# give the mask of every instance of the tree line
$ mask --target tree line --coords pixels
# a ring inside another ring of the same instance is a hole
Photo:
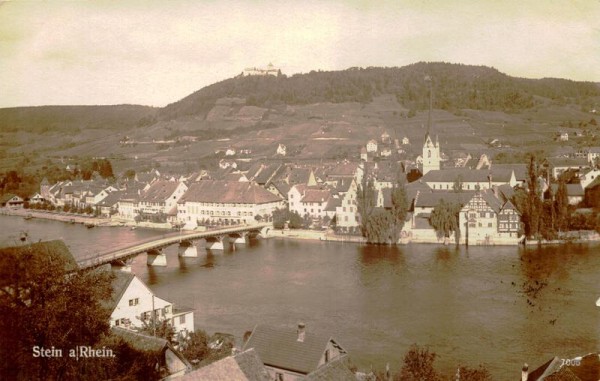
[[[434,107],[454,112],[459,109],[495,110],[516,112],[531,108],[536,104],[535,96],[549,98],[556,101],[584,104],[600,94],[600,88],[592,82],[580,82],[558,79],[527,79],[511,77],[498,71],[494,68],[437,62],[431,63],[421,62],[398,68],[353,68],[341,71],[316,71],[290,76],[240,76],[222,81],[206,87],[160,110],[159,119],[168,120],[190,115],[206,115],[213,107],[217,99],[225,97],[245,97],[247,105],[270,107],[279,104],[297,105],[324,102],[340,103],[345,102],[369,103],[377,96],[385,94],[395,95],[400,103],[412,110],[427,108],[429,87],[423,79],[427,74],[433,79]]]

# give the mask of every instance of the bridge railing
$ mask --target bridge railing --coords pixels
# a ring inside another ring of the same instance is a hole
[[[78,262],[80,268],[84,268],[96,266],[103,264],[108,263],[147,251],[164,247],[185,239],[199,239],[215,235],[226,234],[244,231],[258,230],[271,225],[270,223],[261,223],[252,225],[248,224],[235,226],[222,229],[207,230],[200,232],[196,231],[186,232],[181,231],[163,235],[159,237],[152,237],[129,245],[98,253],[95,255],[84,258]]]

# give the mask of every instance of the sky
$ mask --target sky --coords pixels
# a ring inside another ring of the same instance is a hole
[[[341,70],[351,67],[386,66],[402,66],[421,61],[438,61],[491,66],[509,75],[532,78],[553,77],[600,82],[600,0],[497,0],[289,1],[252,0],[238,1],[121,1],[18,1],[0,2],[0,107],[47,105],[138,104],[161,107],[174,102],[205,86],[238,75],[247,67],[264,67],[271,62],[287,75],[315,70]]]

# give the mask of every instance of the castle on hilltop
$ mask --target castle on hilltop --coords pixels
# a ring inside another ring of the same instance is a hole
[[[260,75],[264,76],[269,75],[277,76],[280,71],[280,69],[275,67],[272,63],[269,63],[266,68],[253,67],[249,68],[245,68],[243,74],[245,76],[256,75]]]

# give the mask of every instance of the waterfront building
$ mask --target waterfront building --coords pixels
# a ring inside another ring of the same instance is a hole
[[[460,239],[461,243],[476,244],[485,245],[490,244],[517,243],[519,238],[520,222],[520,214],[510,201],[503,201],[496,189],[486,189],[475,193],[461,209],[459,213],[459,224],[461,231],[461,235]]]
[[[177,202],[184,194],[188,188],[184,182],[159,180],[151,184],[151,186],[144,192],[140,195],[139,206],[139,212],[148,215],[162,214],[176,216],[177,214]]]
[[[203,180],[192,184],[178,202],[178,220],[190,226],[197,226],[198,222],[207,221],[214,223],[235,224],[256,222],[257,217],[270,216],[274,210],[283,206],[283,200],[265,189],[251,182],[238,182],[215,180]]]
[[[3,195],[0,197],[0,207],[18,208],[22,208],[24,202],[23,198],[22,198],[17,195],[11,194],[12,193],[8,193]]]
[[[193,309],[175,309],[172,303],[155,295],[139,278],[130,272],[118,270],[114,272],[114,278],[112,284],[112,294],[110,299],[105,302],[105,307],[111,311],[110,320],[110,326],[131,329],[139,329],[143,327],[165,321],[172,325],[177,335],[185,336],[194,331]]]
[[[310,379],[310,374],[317,371],[333,362],[343,362],[347,357],[347,352],[332,337],[320,335],[307,331],[305,325],[300,323],[297,330],[272,327],[261,325],[256,326],[243,346],[243,350],[254,349],[262,360],[272,380],[290,381]]]
[[[309,186],[304,184],[293,185],[288,193],[289,212],[295,212],[302,216],[308,215],[309,217],[314,219],[323,218],[328,214],[326,210],[328,206],[331,202],[334,202],[331,190],[327,188]]]

